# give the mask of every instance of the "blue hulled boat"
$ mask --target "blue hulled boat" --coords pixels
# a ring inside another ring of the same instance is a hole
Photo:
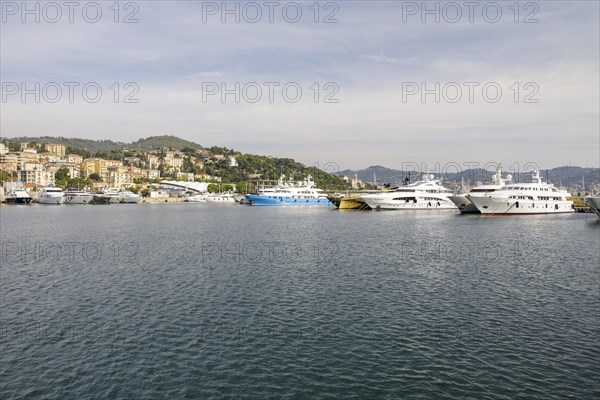
[[[267,188],[259,189],[256,194],[250,194],[246,195],[247,200],[253,205],[280,206],[328,206],[332,204],[325,194],[323,194],[321,189],[316,189],[310,175],[302,182],[294,184],[291,180],[285,184],[283,175],[282,175],[277,186],[273,188]]]

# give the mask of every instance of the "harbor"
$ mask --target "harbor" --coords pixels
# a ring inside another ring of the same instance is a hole
[[[408,178],[399,186],[366,191],[339,193],[330,193],[318,188],[310,175],[302,181],[294,181],[293,177],[286,178],[284,174],[276,182],[256,181],[252,193],[244,194],[233,191],[208,193],[206,183],[178,181],[162,181],[160,186],[154,185],[158,190],[147,192],[147,197],[137,194],[139,188],[91,190],[69,189],[63,192],[60,188],[49,186],[34,192],[35,197],[28,194],[17,181],[8,185],[14,189],[2,199],[3,203],[28,205],[34,203],[59,205],[64,204],[71,205],[169,203],[186,202],[195,203],[282,207],[333,207],[340,210],[368,211],[395,210],[457,210],[462,214],[476,214],[485,216],[534,215],[566,214],[577,212],[598,214],[598,203],[600,196],[589,195],[582,199],[573,199],[570,193],[542,180],[537,169],[532,172],[530,182],[514,183],[510,174],[503,176],[500,166],[494,174],[490,183],[478,185],[465,193],[455,193],[443,186],[443,179],[436,179],[433,174],[425,173],[420,180],[413,182]]]

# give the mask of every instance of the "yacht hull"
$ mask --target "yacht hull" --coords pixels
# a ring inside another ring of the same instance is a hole
[[[120,196],[115,196],[109,195],[111,196],[99,195],[94,195],[93,198],[93,203],[96,204],[117,204],[122,202],[123,198]]]
[[[10,204],[30,204],[30,203],[32,200],[32,198],[6,198],[5,201],[5,203]]]
[[[402,198],[399,200],[395,200],[387,196],[383,197],[379,197],[376,195],[369,195],[361,197],[368,206],[375,210],[447,210],[456,209],[456,206],[450,201],[446,199],[425,200],[419,199],[416,200],[412,199],[406,199]]]
[[[65,199],[62,195],[60,196],[49,196],[38,198],[37,202],[40,204],[57,205],[64,204]]]
[[[91,195],[70,195],[66,194],[65,197],[65,203],[68,204],[88,204],[92,202],[94,198],[94,196],[90,194]]]
[[[471,200],[480,212],[482,216],[499,216],[538,215],[561,214],[569,214],[574,212],[573,203],[570,201],[541,201],[522,199],[518,200],[510,199],[503,199],[487,197],[472,197]]]
[[[600,196],[590,196],[585,198],[586,204],[595,212],[599,219],[600,217]]]
[[[280,196],[270,196],[250,195],[246,195],[246,198],[250,201],[252,205],[261,206],[328,206],[332,205],[331,201],[325,197],[315,198],[299,198]]]
[[[348,196],[350,197],[345,197],[341,199],[338,209],[356,210],[371,210],[371,207],[359,196]]]
[[[140,197],[138,196],[127,196],[122,198],[122,203],[127,204],[134,204],[139,203],[140,199]]]
[[[470,200],[468,196],[464,195],[454,195],[447,198],[454,203],[461,213],[475,213],[479,214],[479,210],[475,206]]]

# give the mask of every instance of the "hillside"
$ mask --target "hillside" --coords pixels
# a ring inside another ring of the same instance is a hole
[[[106,151],[119,150],[126,146],[126,144],[121,142],[116,142],[109,140],[95,140],[76,138],[41,136],[43,137],[25,137],[5,138],[8,140],[14,142],[35,142],[43,144],[52,143],[57,143],[69,146],[88,150],[92,153],[100,151]]]
[[[88,150],[92,153],[103,151],[110,151],[128,149],[143,150],[156,149],[165,147],[167,148],[182,149],[186,147],[197,149],[204,148],[196,143],[189,141],[170,135],[164,135],[162,136],[152,136],[147,138],[143,138],[132,143],[116,142],[109,140],[95,140],[75,138],[55,137],[46,136],[38,137],[26,137],[6,138],[11,141],[22,142],[29,142],[33,141],[44,144],[51,143],[59,143],[64,145]]]
[[[170,135],[165,135],[161,136],[154,136],[146,138],[143,138],[130,144],[126,144],[126,147],[130,149],[148,150],[149,149],[166,148],[183,149],[187,147],[195,149],[202,149],[203,147],[196,143]]]
[[[240,184],[259,179],[276,180],[283,174],[296,180],[302,180],[308,175],[312,175],[316,183],[323,189],[347,189],[349,184],[338,175],[330,174],[314,167],[308,167],[292,159],[286,158],[275,158],[261,155],[245,154],[228,148],[215,146],[205,149],[199,144],[172,136],[159,136],[144,138],[132,143],[113,142],[108,140],[98,141],[85,139],[43,136],[45,137],[22,137],[10,139],[3,139],[10,147],[18,151],[19,146],[16,142],[35,142],[39,144],[60,143],[69,146],[67,152],[78,154],[85,158],[96,157],[106,159],[123,161],[127,157],[137,156],[143,159],[145,151],[166,148],[171,148],[182,151],[185,155],[182,172],[198,174],[205,174],[222,178],[222,183],[233,183]],[[204,167],[195,166],[191,157],[203,159],[205,163]],[[235,156],[238,166],[230,166],[229,156]],[[171,171],[160,176],[164,178],[175,178],[175,173]],[[203,155],[199,156],[194,150],[204,149]]]

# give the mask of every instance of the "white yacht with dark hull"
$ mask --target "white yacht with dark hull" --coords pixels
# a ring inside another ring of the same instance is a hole
[[[469,197],[471,201],[483,216],[535,215],[552,214],[565,214],[574,212],[574,205],[570,193],[559,189],[548,183],[543,183],[539,175],[539,171],[535,170],[532,174],[532,183],[516,183],[503,186],[501,189],[480,197]]]
[[[599,219],[600,219],[600,196],[586,196],[585,199],[586,204],[595,212]]]
[[[470,199],[470,197],[480,197],[496,191],[500,189],[512,180],[512,176],[508,175],[504,180],[502,177],[502,173],[501,168],[498,168],[495,175],[492,178],[492,182],[488,184],[480,185],[470,190],[468,193],[449,196],[449,198],[457,207],[461,213],[480,213],[478,209],[473,204]]]
[[[5,203],[10,204],[28,204],[32,201],[32,197],[28,195],[26,191],[21,189],[16,189],[8,194],[5,198]]]
[[[443,210],[456,209],[455,204],[448,198],[453,192],[440,185],[440,180],[435,180],[433,175],[426,174],[422,176],[422,180],[400,187],[394,191],[375,193],[361,196],[368,206],[375,210]]]
[[[53,187],[47,187],[39,190],[37,198],[37,202],[41,204],[64,204],[65,199],[64,194],[61,188]]]

